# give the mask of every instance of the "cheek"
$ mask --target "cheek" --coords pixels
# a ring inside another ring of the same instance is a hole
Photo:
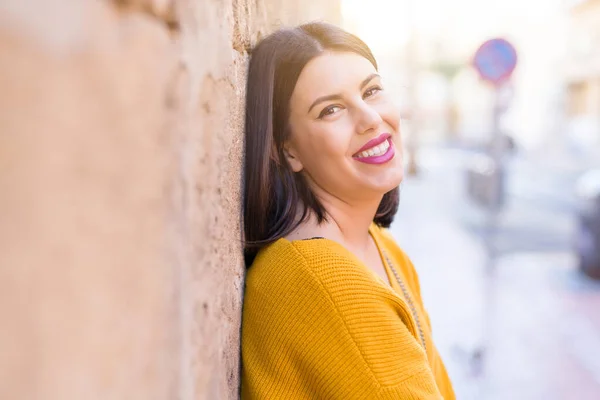
[[[400,123],[401,119],[400,110],[394,103],[390,102],[384,105],[381,110],[380,114],[385,123],[389,125],[393,129],[395,133],[400,134]]]
[[[352,136],[352,129],[348,127],[348,123],[342,117],[341,119],[323,124],[323,126],[316,127],[311,131],[307,141],[308,143],[309,154],[314,156],[319,155],[324,158],[330,159],[341,156],[345,156],[349,151],[349,147]]]

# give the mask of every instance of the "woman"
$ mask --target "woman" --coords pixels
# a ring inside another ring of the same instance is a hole
[[[252,52],[248,74],[246,120],[244,213],[247,272],[242,330],[242,399],[455,399],[446,370],[432,341],[430,322],[422,303],[417,275],[410,261],[387,231],[398,206],[398,188],[403,176],[399,113],[386,94],[372,53],[360,39],[334,26],[323,23],[311,23],[291,29],[280,30],[262,40]]]

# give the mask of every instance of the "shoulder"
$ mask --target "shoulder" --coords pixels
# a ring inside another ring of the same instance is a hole
[[[321,285],[323,290],[328,290],[332,280],[342,279],[352,277],[347,283],[351,287],[357,278],[368,279],[372,278],[354,255],[340,244],[332,240],[319,238],[290,241],[286,239],[280,239],[261,250],[253,263],[249,268],[246,279],[247,288],[277,291],[288,287],[293,282],[296,286],[300,283],[310,281]]]
[[[397,317],[401,302],[392,289],[378,280],[372,272],[341,244],[328,239],[318,239],[291,241],[280,239],[260,252],[247,274],[244,301],[244,313],[247,320],[255,320],[257,324],[262,324],[265,319],[274,327],[273,321],[291,321],[328,310],[333,315],[346,325],[358,315],[386,315],[390,318]]]

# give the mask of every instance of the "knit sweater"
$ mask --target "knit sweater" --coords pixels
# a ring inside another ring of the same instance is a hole
[[[389,282],[383,280],[342,245],[330,239],[290,240],[282,238],[261,250],[247,273],[242,328],[242,399],[409,399],[454,400],[455,396],[444,365],[432,341],[430,322],[422,302],[417,275],[411,262],[387,231],[371,224],[370,232],[382,256],[387,255],[403,283],[411,300],[406,298],[389,265],[384,262]]]

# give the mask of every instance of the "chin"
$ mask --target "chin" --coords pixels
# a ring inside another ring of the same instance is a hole
[[[403,179],[403,174],[400,174],[399,176],[392,180],[393,179],[387,180],[389,181],[379,183],[374,187],[373,188],[378,194],[382,195],[394,189],[400,185]]]
[[[400,185],[404,178],[404,168],[402,164],[402,162],[399,167],[395,170],[393,172],[389,177],[388,176],[384,185],[389,188],[386,192],[393,189],[398,186]]]
[[[361,193],[366,193],[382,195],[398,187],[402,182],[404,178],[404,168],[402,163],[399,159],[399,163],[384,170],[380,170],[377,174],[371,174],[367,175],[363,174],[359,175],[357,183],[360,188],[354,189]]]

